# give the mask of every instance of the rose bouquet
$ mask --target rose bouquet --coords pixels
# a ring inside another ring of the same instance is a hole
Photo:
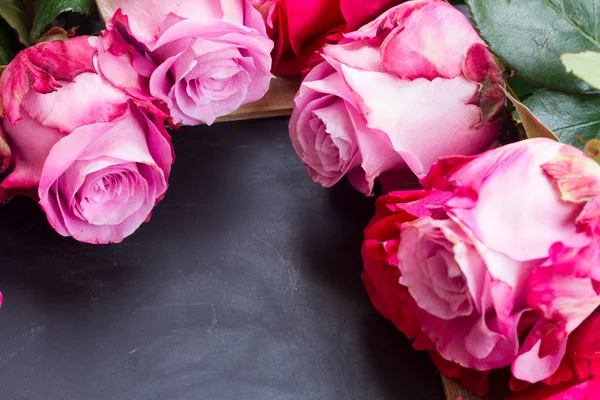
[[[345,179],[364,195],[378,196],[375,214],[363,233],[363,281],[374,307],[412,341],[415,349],[427,351],[443,375],[458,379],[478,394],[486,393],[491,371],[509,369],[512,399],[600,398],[598,325],[600,296],[600,33],[598,0],[453,1],[439,0],[180,0],[12,1],[0,6],[0,119],[0,202],[25,194],[38,202],[56,232],[86,243],[118,243],[151,218],[152,210],[165,197],[175,156],[168,129],[174,133],[179,125],[209,124],[265,96],[274,75],[303,75],[288,128],[292,145],[312,180],[327,188]]]
[[[510,386],[516,399],[600,398],[595,362],[600,348],[593,333],[600,304],[599,198],[598,131],[600,124],[600,43],[595,0],[554,4],[542,1],[500,2],[469,0],[466,16],[444,0],[414,0],[392,7],[370,22],[323,46],[301,85],[290,124],[290,138],[312,181],[329,188],[347,175],[349,182],[366,195],[380,194],[375,215],[363,233],[364,284],[375,308],[413,341],[415,349],[426,350],[444,375],[456,378],[478,394],[487,393],[490,371],[506,368],[512,372]]]

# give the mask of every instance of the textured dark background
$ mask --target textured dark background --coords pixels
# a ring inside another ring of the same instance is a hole
[[[47,225],[43,213],[28,199],[18,199],[0,209],[0,287],[6,300],[0,312],[0,400],[255,400],[284,399],[429,400],[444,399],[440,379],[426,354],[413,351],[407,340],[372,309],[360,280],[361,265],[360,252],[362,230],[373,211],[373,203],[344,183],[328,191],[310,182],[289,143],[285,118],[231,123],[180,130],[173,135],[177,156],[167,197],[157,208],[151,221],[120,245],[90,246],[60,237]]]

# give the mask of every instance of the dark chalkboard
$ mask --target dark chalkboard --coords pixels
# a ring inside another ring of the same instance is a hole
[[[361,265],[360,250],[362,230],[373,210],[373,203],[343,183],[328,191],[310,182],[289,143],[285,118],[220,124],[210,127],[185,128],[173,134],[177,157],[167,198],[158,206],[150,223],[120,245],[90,246],[57,236],[47,224],[43,214],[30,199],[18,199],[0,209],[0,287],[6,300],[0,312],[0,400],[213,400],[325,399],[388,400],[444,399],[440,379],[426,354],[414,351],[406,339],[372,309],[360,280]]]

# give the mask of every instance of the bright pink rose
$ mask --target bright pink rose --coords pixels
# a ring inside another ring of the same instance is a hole
[[[156,0],[98,0],[97,4],[109,30],[116,29],[127,32],[128,41],[146,50],[158,66],[151,74],[150,85],[151,94],[167,103],[175,122],[191,125],[203,123],[212,124],[216,118],[229,114],[243,105],[261,99],[269,88],[271,61],[270,53],[274,43],[267,37],[265,25],[261,15],[248,0],[174,0],[170,1]]]
[[[371,193],[376,178],[385,171],[409,169],[418,176],[423,176],[438,157],[451,154],[470,155],[482,151],[500,132],[498,117],[504,103],[504,95],[497,83],[502,82],[502,74],[489,52],[465,16],[444,0],[422,0],[407,2],[388,11],[376,20],[357,31],[347,34],[339,45],[326,46],[321,53],[325,60],[309,73],[296,96],[295,107],[290,123],[290,135],[295,149],[300,156],[313,180],[326,187],[332,186],[348,173],[353,186],[366,193]]]
[[[160,103],[142,90],[148,78],[141,75],[131,75],[137,70],[146,71],[144,57],[138,58],[109,43],[123,41],[116,32],[105,33],[102,38],[82,37],[39,44],[22,51],[8,66],[1,77],[3,115],[2,125],[12,150],[12,170],[0,186],[4,196],[35,189],[51,225],[61,234],[87,243],[115,243],[134,232],[149,217],[154,206],[165,194],[173,156],[169,137],[164,126],[166,116]],[[123,86],[109,78],[124,76],[135,78]]]
[[[421,199],[397,203],[394,207],[419,218],[401,225],[397,252],[389,257],[396,257],[399,279],[391,284],[407,288],[410,300],[403,303],[403,314],[412,316],[423,333],[443,358],[467,368],[485,371],[511,365],[514,377],[531,383],[543,380],[556,372],[565,353],[568,336],[600,305],[597,278],[600,262],[597,202],[600,198],[600,166],[575,148],[545,139],[534,139],[520,142],[487,152],[477,157],[457,156],[442,158],[421,181],[428,194]],[[394,196],[402,197],[401,191]]]
[[[364,242],[362,250],[364,265],[363,281],[374,307],[386,318],[395,324],[397,328],[410,339],[415,339],[414,344],[415,349],[428,351],[434,363],[445,376],[459,379],[465,386],[476,393],[481,395],[486,393],[488,389],[488,373],[462,367],[441,357],[434,345],[428,337],[422,333],[419,323],[413,312],[415,306],[408,290],[405,286],[398,284],[401,275],[398,266],[398,251],[400,232],[403,223],[414,221],[416,217],[401,209],[397,204],[418,201],[427,195],[427,191],[408,191],[395,193],[379,198],[376,204],[376,213],[364,231]]]
[[[342,38],[341,34],[348,31],[353,31],[379,15],[384,11],[404,0],[252,0],[265,19],[269,36],[275,41],[275,47],[273,53],[273,74],[286,76],[297,75],[320,62],[320,58],[315,53],[327,43],[336,43]]]

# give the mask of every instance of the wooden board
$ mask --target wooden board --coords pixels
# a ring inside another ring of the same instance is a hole
[[[446,400],[456,400],[462,397],[463,400],[491,400],[491,398],[487,396],[481,397],[474,394],[470,391],[462,386],[457,380],[452,379],[442,376],[442,382],[444,390],[446,396]]]
[[[235,112],[229,115],[218,119],[218,122],[265,118],[291,115],[294,103],[293,100],[301,81],[301,78],[289,78],[277,77],[272,80],[269,92],[260,100],[242,107]],[[447,400],[455,400],[461,396],[464,400],[491,400],[486,397],[478,397],[464,387],[456,381],[442,376],[442,381]]]
[[[253,119],[274,117],[291,115],[294,103],[293,100],[301,82],[301,78],[289,78],[277,77],[272,80],[270,89],[262,99],[242,107],[233,113],[224,117],[219,118],[217,122],[231,121]]]

